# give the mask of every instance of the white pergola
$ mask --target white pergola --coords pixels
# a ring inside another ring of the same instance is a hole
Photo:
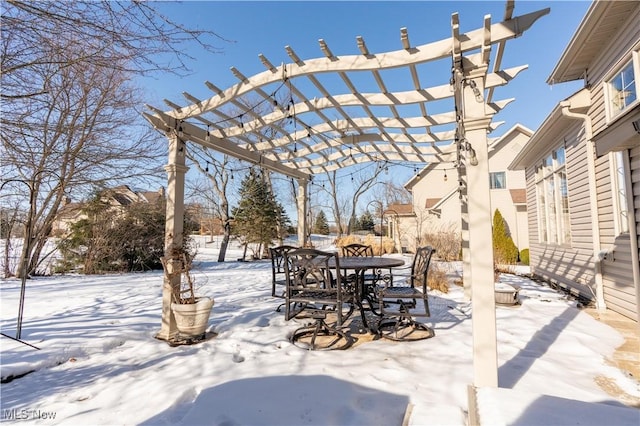
[[[169,140],[166,241],[166,257],[183,244],[183,214],[187,143],[194,143],[298,180],[298,234],[300,246],[307,243],[308,186],[315,175],[367,162],[424,164],[445,162],[457,164],[463,209],[463,240],[464,282],[472,301],[474,380],[476,386],[497,386],[497,357],[491,217],[488,171],[488,134],[497,126],[492,117],[513,99],[491,102],[494,88],[505,85],[527,66],[499,70],[506,41],[519,36],[550,9],[512,18],[513,1],[508,0],[503,23],[492,24],[490,15],[485,16],[480,29],[460,34],[458,13],[451,16],[451,38],[421,45],[412,45],[406,27],[400,30],[401,49],[382,53],[370,52],[362,36],[356,38],[358,55],[337,56],[322,38],[318,43],[323,56],[313,59],[301,59],[290,46],[285,47],[291,62],[276,66],[263,55],[258,55],[266,70],[249,78],[232,66],[239,83],[223,90],[208,82],[204,83],[214,94],[208,99],[199,99],[184,91],[186,104],[182,106],[165,100],[171,109],[167,111],[151,106],[145,116],[155,128],[164,133]],[[158,338],[170,341],[178,334],[170,306],[173,281],[166,277],[163,288],[162,323]],[[450,61],[452,74],[442,75],[442,85],[424,87],[420,66],[437,61]],[[404,70],[409,89],[395,92],[388,89],[391,84],[387,73]],[[363,75],[378,86],[375,92],[362,92],[358,88]],[[453,110],[430,112],[442,100],[449,100]],[[497,46],[490,71],[491,50]]]

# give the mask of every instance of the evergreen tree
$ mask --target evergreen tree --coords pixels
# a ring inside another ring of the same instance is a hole
[[[493,219],[493,239],[494,261],[499,264],[514,264],[517,262],[518,250],[513,241],[503,217],[498,209],[496,209]]]
[[[278,229],[286,229],[289,220],[283,207],[275,198],[268,185],[259,174],[253,170],[241,181],[240,194],[240,200],[238,206],[233,209],[233,221],[232,232],[244,241],[245,245],[258,244],[258,253],[262,253],[262,248],[268,246],[274,239],[278,238]]]
[[[329,226],[326,215],[325,215],[324,211],[321,210],[317,215],[315,220],[314,229],[314,233],[324,235],[328,235],[330,231]]]
[[[86,218],[70,225],[71,234],[60,243],[59,248],[64,258],[58,265],[58,271],[70,270],[81,264],[84,274],[94,274],[110,272],[128,272],[152,269],[161,269],[160,257],[164,254],[165,210],[165,200],[161,199],[154,203],[137,202],[123,207],[122,211],[114,210],[102,193],[98,193],[82,208]],[[188,215],[185,219],[185,235],[192,231],[189,227],[190,222]],[[185,236],[185,245],[189,245],[189,237]]]
[[[375,228],[375,223],[373,218],[370,212],[366,211],[365,211],[358,221],[358,226],[359,230],[368,231],[373,232]]]

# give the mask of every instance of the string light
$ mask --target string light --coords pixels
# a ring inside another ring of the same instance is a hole
[[[483,102],[484,100],[482,95],[480,91],[477,86],[476,82],[474,80],[470,80],[469,85],[471,88],[475,96],[477,102]]]
[[[475,166],[477,166],[479,163],[476,154],[475,150],[472,148],[470,148],[470,165]]]

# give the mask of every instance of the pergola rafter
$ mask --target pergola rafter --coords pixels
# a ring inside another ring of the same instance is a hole
[[[381,168],[397,162],[429,165],[446,162],[456,164],[462,201],[463,277],[473,304],[474,385],[497,386],[497,361],[494,284],[492,247],[488,159],[488,134],[502,123],[491,121],[512,99],[492,101],[494,88],[509,84],[527,65],[500,70],[499,66],[506,41],[519,36],[539,18],[550,12],[546,9],[512,18],[513,0],[507,0],[505,20],[495,25],[487,14],[477,30],[461,34],[458,13],[451,16],[451,38],[421,45],[412,45],[406,27],[400,30],[401,50],[381,53],[371,52],[362,37],[355,38],[359,54],[340,56],[323,40],[318,40],[322,57],[303,61],[289,45],[284,48],[292,62],[276,66],[261,53],[258,58],[267,70],[248,77],[233,66],[231,71],[239,82],[224,90],[209,82],[204,83],[215,95],[203,100],[183,91],[187,104],[182,106],[167,100],[168,112],[152,106],[144,115],[155,128],[165,133],[169,140],[166,243],[166,256],[183,245],[184,184],[186,171],[185,152],[191,142],[298,180],[298,234],[300,245],[307,245],[308,185],[315,175],[358,164],[377,162]],[[178,330],[171,309],[171,289],[180,278],[165,278],[163,293],[163,319],[158,337],[172,342]],[[451,73],[442,77],[449,82],[425,88],[419,66],[441,60],[451,61]],[[371,77],[379,91],[360,90],[360,75]],[[492,45],[499,45],[493,71],[488,71]],[[386,74],[407,71],[406,77],[390,79]],[[400,90],[388,90],[399,83],[406,85]],[[323,82],[325,76],[334,76],[332,83]],[[449,102],[446,110],[442,110],[442,101]]]
[[[301,59],[291,46],[284,47],[292,63],[276,66],[263,54],[258,57],[267,70],[249,77],[233,66],[230,70],[240,82],[223,91],[208,81],[207,86],[215,95],[203,101],[188,93],[182,93],[188,104],[183,107],[166,100],[171,109],[163,114],[176,120],[163,120],[164,126],[157,127],[165,131],[175,130],[182,122],[191,121],[210,133],[209,140],[227,140],[243,150],[259,153],[261,158],[279,162],[294,158],[301,161],[287,161],[286,165],[310,176],[343,167],[344,163],[337,163],[333,152],[357,152],[365,156],[358,161],[417,161],[424,163],[442,160],[430,156],[421,145],[448,142],[453,145],[455,132],[450,131],[456,126],[456,111],[430,113],[429,103],[454,98],[451,84],[428,87],[422,86],[418,68],[420,64],[447,59],[462,66],[463,54],[479,50],[480,61],[488,60],[492,44],[502,43],[528,29],[546,11],[539,11],[492,25],[489,17],[485,17],[482,28],[460,35],[457,14],[452,17],[452,38],[417,46],[411,46],[406,28],[400,29],[401,50],[376,54],[369,51],[362,36],[355,39],[361,54],[340,56],[335,54],[324,40],[318,40],[323,57],[307,60]],[[381,71],[408,68],[411,90],[390,92]],[[485,90],[508,84],[526,65],[486,74]],[[349,75],[369,71],[381,92],[362,92]],[[335,74],[348,89],[348,93],[336,93],[320,81],[319,75]],[[363,136],[371,133],[378,136],[371,140],[373,150],[365,148],[363,144],[345,146],[345,135]],[[490,103],[492,113],[498,113],[508,101]],[[276,94],[288,92],[289,100],[284,106],[276,98]],[[316,90],[320,96],[308,96],[304,81]],[[398,108],[414,105],[414,114],[403,114]],[[388,143],[391,151],[378,148],[379,141]],[[384,106],[390,114],[382,117],[378,110]],[[399,145],[400,140],[409,142],[410,151]],[[183,141],[195,140],[188,131]],[[292,176],[286,167],[276,171]],[[354,107],[361,112],[354,116]],[[158,109],[153,108],[156,118]],[[232,106],[236,112],[229,112]]]

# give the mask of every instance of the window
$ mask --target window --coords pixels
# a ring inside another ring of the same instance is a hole
[[[614,214],[614,225],[616,235],[629,233],[628,211],[627,200],[627,175],[626,170],[628,170],[625,156],[625,152],[617,152],[611,153],[612,189],[612,202]]]
[[[506,189],[506,176],[505,172],[491,172],[490,175],[490,189]]]
[[[609,117],[611,118],[616,116],[623,111],[628,109],[630,105],[637,101],[638,87],[638,82],[636,77],[637,71],[634,69],[638,54],[636,52],[630,60],[608,80],[606,85],[608,98],[609,110]]]
[[[536,188],[539,242],[553,244],[570,244],[571,240],[570,229],[567,177],[565,167],[565,154],[564,147],[560,147],[545,158],[536,171]]]

